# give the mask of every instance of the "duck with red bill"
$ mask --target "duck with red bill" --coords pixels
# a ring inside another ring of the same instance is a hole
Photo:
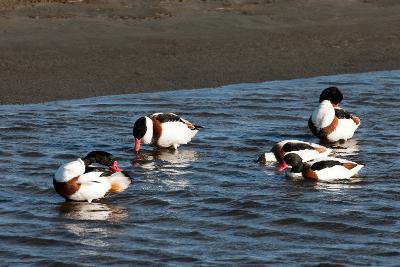
[[[140,117],[134,124],[132,133],[135,139],[135,152],[139,152],[141,143],[148,144],[161,148],[172,148],[176,150],[180,145],[189,143],[193,137],[197,134],[198,130],[204,127],[197,125],[195,125],[173,113],[155,113],[149,116]]]
[[[102,151],[92,151],[83,158],[79,158],[63,165],[58,169],[54,176],[53,183],[56,192],[66,199],[76,201],[86,201],[90,202],[104,197],[110,193],[118,193],[123,191],[128,187],[131,182],[131,177],[118,166],[118,162],[112,154]],[[93,162],[108,167],[110,171],[104,168],[92,166]]]

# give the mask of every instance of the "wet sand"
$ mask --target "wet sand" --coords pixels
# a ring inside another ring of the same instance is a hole
[[[4,0],[0,4],[0,103],[30,103],[104,95],[208,87],[216,87],[227,84],[316,76],[341,73],[350,73],[380,70],[400,69],[400,2],[396,0],[368,0],[328,1],[306,0],[295,1],[283,0],[254,0],[196,1],[192,0],[162,1],[148,0],[132,1],[90,0],[30,1]]]

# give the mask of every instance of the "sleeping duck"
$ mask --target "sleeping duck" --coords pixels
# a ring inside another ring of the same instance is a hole
[[[347,112],[338,106],[344,97],[337,87],[330,87],[324,90],[323,90],[320,96],[320,105],[312,114],[308,122],[309,128],[314,135],[323,140],[326,140],[330,142],[336,142],[343,139],[345,141],[352,138],[356,129],[360,126],[360,119],[356,116]]]

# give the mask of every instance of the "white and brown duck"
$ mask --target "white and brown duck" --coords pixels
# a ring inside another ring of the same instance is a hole
[[[66,199],[74,201],[90,201],[102,198],[109,193],[118,193],[124,191],[131,183],[131,177],[125,172],[118,167],[118,163],[114,156],[109,153],[102,151],[92,151],[86,156],[65,164],[60,167],[56,172],[53,180],[53,184],[56,192]],[[96,163],[109,167],[107,169],[100,167],[94,167],[90,165]]]
[[[257,162],[263,163],[272,162],[278,162],[280,165],[280,170],[286,168],[287,164],[283,161],[286,154],[293,153],[297,154],[304,162],[309,161],[314,159],[328,156],[333,150],[318,144],[307,142],[295,140],[285,140],[274,144],[270,151],[271,152],[264,153],[258,158]]]
[[[303,162],[300,156],[294,153],[290,153],[284,156],[284,162],[289,166],[293,166],[290,170],[286,172],[286,176],[293,178],[303,178],[315,181],[321,181],[330,182],[336,180],[344,179],[348,179],[352,177],[357,175],[360,170],[364,165],[344,159],[334,157],[330,157],[320,158],[307,162]]]
[[[181,144],[188,144],[202,126],[195,125],[173,113],[156,113],[149,116],[140,117],[134,124],[133,129],[133,135],[135,139],[135,151],[138,152],[140,148],[141,143],[154,145],[154,146],[162,148],[167,148],[171,147],[177,149]]]
[[[329,87],[322,91],[320,98],[320,105],[312,114],[308,122],[309,128],[314,135],[323,140],[326,140],[330,142],[336,142],[341,140],[345,141],[353,137],[355,131],[360,125],[360,119],[356,116],[339,107],[339,105],[343,98],[343,95],[337,87]]]

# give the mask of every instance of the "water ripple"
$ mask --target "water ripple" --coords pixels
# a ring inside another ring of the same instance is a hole
[[[49,265],[81,266],[96,265],[198,265],[203,266],[226,265],[343,265],[374,265],[379,266],[398,265],[400,238],[398,178],[400,174],[399,159],[399,89],[400,71],[388,71],[251,84],[233,85],[215,89],[205,89],[112,96],[20,106],[1,105],[0,150],[0,166],[3,170],[0,192],[0,213],[1,217],[0,254],[5,264],[44,266]],[[336,155],[360,162],[366,165],[359,178],[331,183],[316,183],[286,179],[277,172],[275,164],[260,166],[254,162],[260,154],[282,139],[300,139],[313,142],[318,142],[307,130],[307,120],[318,101],[319,91],[328,86],[339,86],[345,94],[343,106],[361,117],[362,125],[353,140],[333,146]],[[134,182],[126,192],[91,204],[65,202],[52,189],[52,175],[60,164],[85,155],[89,150],[108,150],[120,158],[120,165],[134,177]],[[175,112],[205,127],[189,145],[183,146],[177,151],[159,150],[144,146],[139,160],[134,152],[131,131],[132,123],[140,116],[159,111]]]

